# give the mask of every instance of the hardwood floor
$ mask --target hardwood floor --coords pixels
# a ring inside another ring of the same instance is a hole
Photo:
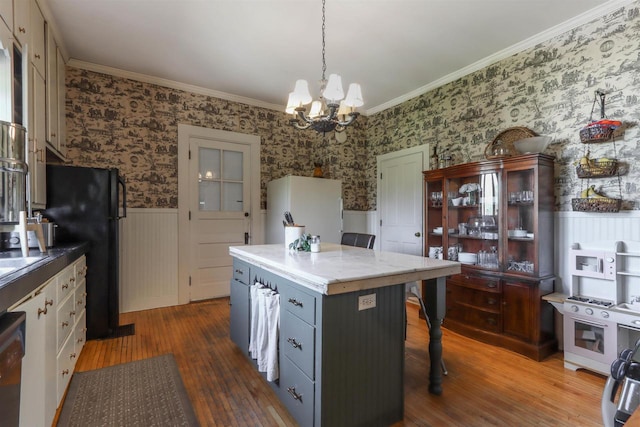
[[[601,426],[600,400],[605,378],[586,371],[574,372],[563,368],[562,354],[558,353],[540,363],[514,353],[480,343],[444,329],[444,356],[449,374],[444,379],[442,397],[428,394],[428,332],[411,305],[408,314],[405,384],[405,419],[393,426]],[[279,402],[267,384],[229,339],[229,300],[225,298],[186,305],[122,314],[121,324],[135,323],[136,335],[113,339],[89,341],[82,352],[75,371],[84,371],[168,353],[174,354],[189,396],[202,426],[295,426],[295,422]]]

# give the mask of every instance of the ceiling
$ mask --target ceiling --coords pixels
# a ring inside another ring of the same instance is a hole
[[[321,0],[44,0],[43,12],[53,18],[53,29],[71,65],[129,75],[149,77],[172,85],[186,86],[194,91],[275,109],[283,109],[297,79],[308,79],[312,95],[317,93],[317,82],[321,76]],[[345,87],[351,82],[361,83],[365,104],[361,111],[370,114],[400,103],[423,92],[590,20],[631,1],[623,0],[326,0],[326,51],[327,73],[340,73]]]

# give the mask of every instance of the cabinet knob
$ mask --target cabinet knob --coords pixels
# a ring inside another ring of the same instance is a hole
[[[413,235],[415,235],[415,237],[421,237],[421,233],[419,232],[417,232]]]
[[[300,350],[302,346],[301,343],[298,343],[295,338],[290,337],[290,338],[287,339],[287,342],[291,344],[293,348],[300,348]]]
[[[288,387],[287,390],[287,392],[296,400],[302,401],[302,395],[297,393],[295,389],[295,387]]]
[[[298,301],[294,298],[289,298],[288,301],[290,303],[294,305],[294,306],[301,307],[303,306],[303,303]]]

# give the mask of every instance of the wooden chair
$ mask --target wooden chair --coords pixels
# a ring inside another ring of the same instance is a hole
[[[375,235],[349,232],[342,233],[341,244],[344,245],[353,246],[362,248],[373,249],[375,239]]]

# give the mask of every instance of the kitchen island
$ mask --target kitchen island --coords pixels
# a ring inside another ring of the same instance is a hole
[[[460,263],[324,243],[320,253],[290,252],[283,244],[230,247],[230,253],[234,258],[234,274],[231,284],[231,338],[251,361],[248,350],[251,314],[250,288],[257,281],[280,293],[279,380],[271,383],[276,394],[302,426],[388,425],[403,419],[405,311],[405,283],[427,280],[425,300],[432,327],[430,333],[430,366],[429,391],[437,395],[442,393],[441,355],[442,351],[440,323],[445,313],[445,276],[460,273]]]

